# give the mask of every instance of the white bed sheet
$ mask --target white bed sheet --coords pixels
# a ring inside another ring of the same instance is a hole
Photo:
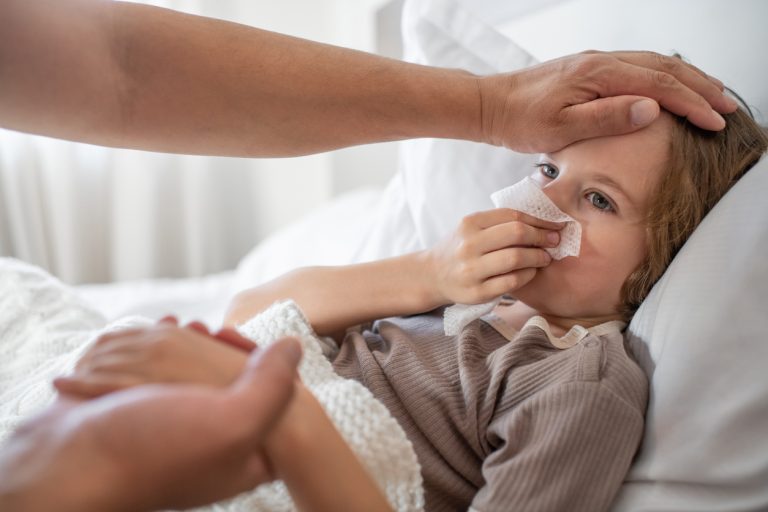
[[[177,279],[157,279],[77,286],[77,292],[110,321],[127,316],[138,315],[154,319],[173,314],[183,321],[197,319],[214,328],[220,325],[230,299],[239,291],[262,283],[298,267],[312,265],[339,265],[355,262],[379,212],[381,195],[381,189],[365,188],[342,195],[264,240],[243,258],[236,270],[197,278]]]

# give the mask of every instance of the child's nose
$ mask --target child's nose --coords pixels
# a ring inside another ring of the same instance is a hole
[[[571,209],[568,200],[569,196],[567,192],[568,186],[564,181],[556,180],[549,183],[541,189],[544,193],[561,212],[570,215],[570,211]]]

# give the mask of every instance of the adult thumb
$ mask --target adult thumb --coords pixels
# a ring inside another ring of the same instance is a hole
[[[651,99],[639,96],[618,96],[614,97],[602,98],[569,107],[566,117],[566,136],[571,136],[571,142],[594,137],[616,135],[630,133],[649,125],[659,116],[660,108],[657,102]]]
[[[293,338],[283,338],[265,348],[255,350],[249,358],[246,368],[233,386],[232,403],[241,413],[249,431],[255,440],[263,438],[280,418],[290,402],[294,391],[297,374],[296,370],[303,354],[299,342]]]

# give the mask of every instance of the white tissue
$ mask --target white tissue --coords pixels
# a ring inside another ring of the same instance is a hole
[[[560,241],[557,247],[544,249],[555,259],[559,260],[569,256],[578,256],[580,249],[581,235],[582,229],[580,223],[560,210],[529,176],[511,186],[493,193],[491,198],[496,208],[511,208],[543,220],[555,222],[566,222],[565,226],[560,232]],[[501,297],[487,303],[471,305],[456,304],[446,309],[444,313],[444,330],[446,335],[457,335],[469,323],[492,311],[500,303]]]
[[[543,220],[555,222],[566,222],[565,226],[560,232],[560,241],[558,247],[545,249],[554,259],[559,260],[569,256],[578,256],[580,251],[581,231],[580,223],[560,210],[541,189],[535,181],[529,177],[525,177],[524,179],[513,185],[492,194],[491,198],[496,208],[511,208]]]

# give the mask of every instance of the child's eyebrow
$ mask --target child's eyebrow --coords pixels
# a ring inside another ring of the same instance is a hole
[[[627,193],[625,189],[616,181],[608,175],[600,173],[595,173],[590,176],[591,179],[600,183],[616,191],[623,196],[629,202],[631,206],[635,207],[637,206],[636,202],[631,195]]]

